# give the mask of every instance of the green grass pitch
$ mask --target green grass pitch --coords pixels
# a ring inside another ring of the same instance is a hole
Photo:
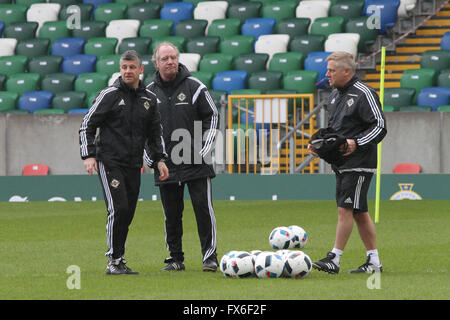
[[[139,203],[128,237],[126,256],[130,267],[140,272],[139,276],[105,276],[106,237],[105,233],[106,211],[103,201],[91,202],[57,202],[0,203],[0,249],[1,255],[0,298],[4,300],[27,299],[83,299],[234,300],[260,300],[373,299],[449,299],[450,285],[448,252],[450,245],[450,200],[424,200],[420,201],[381,201],[380,221],[377,225],[377,244],[384,269],[375,288],[369,289],[367,285],[368,275],[350,275],[347,271],[365,262],[365,251],[355,226],[341,260],[341,274],[331,275],[313,270],[309,277],[301,280],[290,279],[226,278],[220,272],[208,273],[201,271],[201,253],[192,205],[187,200],[184,216],[184,246],[186,271],[170,273],[160,271],[168,254],[164,242],[164,220],[160,201],[143,201]],[[229,250],[269,250],[268,235],[273,228],[279,226],[300,225],[307,231],[309,240],[304,251],[314,260],[321,259],[333,246],[337,215],[335,201],[214,201],[217,224],[218,259]],[[80,289],[69,289],[67,285],[70,274],[65,271],[72,264],[80,268]],[[374,202],[370,201],[369,207],[373,212]]]

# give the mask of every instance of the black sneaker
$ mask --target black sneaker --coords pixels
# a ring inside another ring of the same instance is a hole
[[[117,260],[110,260],[106,268],[106,274],[109,275],[120,275],[129,274],[136,275],[140,273],[135,271],[126,266],[126,260],[124,259],[119,259],[121,260],[115,259]]]
[[[203,271],[216,272],[218,265],[217,259],[214,257],[210,257],[204,261],[202,267]]]
[[[185,270],[185,267],[183,263],[173,259],[174,258],[166,258],[164,262],[164,263],[168,263],[166,267],[161,270],[163,271],[180,271]]]
[[[364,273],[371,274],[376,272],[380,272],[381,273],[383,269],[381,263],[379,266],[373,265],[375,264],[370,263],[370,256],[369,254],[365,263],[357,268],[357,269],[350,270],[349,273]]]
[[[321,271],[327,272],[331,274],[338,274],[339,272],[339,266],[336,265],[332,260],[335,258],[336,254],[331,252],[328,252],[326,257],[318,261],[314,261],[312,262],[313,266],[316,270]]]

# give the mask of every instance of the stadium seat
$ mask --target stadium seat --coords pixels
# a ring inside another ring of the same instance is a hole
[[[314,70],[300,70],[298,71],[292,71],[287,73],[283,78],[283,89],[294,90],[298,93],[314,93],[316,88],[315,84],[318,79],[318,72]]]
[[[441,50],[450,50],[450,31],[446,32],[445,32],[441,39],[440,46],[441,46]]]
[[[321,18],[317,18],[310,26],[310,34],[323,35],[327,37],[331,34],[336,33],[341,33],[343,32],[344,24],[344,18],[340,17],[323,17]]]
[[[411,105],[409,106],[404,106],[400,107],[398,111],[401,112],[428,112],[432,111],[432,107],[428,106]]]
[[[72,109],[75,109],[85,107],[86,103],[86,92],[69,91],[61,92],[55,93],[51,104],[53,108],[63,110],[67,112]]]
[[[289,35],[281,34],[273,34],[269,35],[260,35],[258,39],[255,43],[254,48],[255,53],[265,53],[269,55],[270,60],[275,53],[282,53],[288,51],[289,39]]]
[[[72,91],[74,87],[74,82],[77,77],[73,74],[67,74],[62,72],[60,73],[54,73],[43,76],[41,83],[42,90],[53,92],[54,94],[62,92]]]
[[[212,21],[207,30],[207,36],[217,36],[223,39],[231,36],[240,35],[241,25],[241,21],[236,18],[230,18],[226,19],[217,19]]]
[[[125,38],[136,38],[138,35],[140,24],[140,20],[123,19],[125,20],[111,20],[106,28],[105,33],[106,37],[113,38],[118,38],[119,43]]]
[[[208,53],[217,53],[219,49],[220,38],[217,36],[206,36],[204,37],[199,37],[191,39],[187,39],[186,46],[186,52],[189,53],[197,53],[201,55],[202,56]]]
[[[276,22],[280,22],[281,20],[291,18],[295,18],[295,10],[298,4],[298,1],[288,0],[283,0],[281,1],[267,2],[263,4],[262,10],[260,15],[265,18],[275,18]]]
[[[329,16],[336,16],[344,18],[346,23],[350,19],[354,18],[358,18],[362,16],[364,7],[364,1],[343,0],[332,4],[329,10]]]
[[[127,5],[123,3],[102,3],[104,4],[100,4],[95,8],[94,13],[94,20],[97,21],[103,21],[107,23],[108,23],[113,20],[118,20],[125,19],[125,14],[127,9]]]
[[[28,164],[23,167],[22,174],[23,176],[40,175],[48,175],[49,173],[49,168],[47,165],[43,164]]]
[[[8,76],[11,75],[19,73],[24,73],[26,70],[27,65],[28,57],[20,55],[15,55],[17,56],[6,56],[0,57],[0,74]]]
[[[399,163],[395,165],[393,171],[396,174],[416,174],[421,173],[422,170],[420,165],[416,163]]]
[[[63,114],[66,112],[63,109],[49,108],[45,109],[39,109],[33,112],[35,114]]]
[[[323,35],[316,35],[306,34],[308,35],[297,36],[292,39],[289,44],[289,51],[300,52],[306,55],[312,52],[324,51],[324,44],[327,38]]]
[[[356,18],[349,19],[345,25],[344,29],[346,33],[358,33],[360,36],[360,40],[358,44],[358,52],[366,53],[371,52],[370,48],[375,42],[378,34],[376,29],[368,27],[367,21],[370,17],[362,17]]]
[[[8,91],[15,92],[21,94],[27,91],[33,91],[38,90],[39,85],[40,75],[36,73],[31,73],[22,73],[16,74],[9,76],[6,82],[6,90]]]
[[[26,17],[26,13],[28,9],[29,8],[25,5],[17,4],[7,4],[0,6],[0,21],[4,22],[5,23],[5,27],[8,27],[11,23],[20,22],[25,22],[27,21]]]
[[[318,72],[318,88],[325,88],[328,83],[326,80],[327,67],[327,63],[326,58],[333,52],[328,52],[312,52],[308,54],[305,60],[304,65],[305,70],[314,70]]]
[[[29,92],[24,92],[21,96],[18,101],[18,108],[22,110],[26,110],[32,113],[37,110],[42,109],[46,109],[50,108],[52,99],[53,97],[53,93],[49,91],[27,91]]]
[[[162,42],[170,42],[177,47],[180,52],[184,52],[185,50],[186,38],[181,36],[166,36],[168,37],[163,37],[155,39],[153,39],[151,46],[152,49],[151,49],[153,53],[153,51],[158,44]]]
[[[69,4],[63,4],[60,10],[59,15],[59,20],[64,21],[75,24],[77,19],[70,20],[71,17],[79,17],[81,22],[90,21],[94,10],[94,5],[87,3],[78,3],[74,7],[73,2]]]
[[[134,50],[138,52],[141,56],[149,53],[152,40],[151,38],[141,37],[135,37],[131,38],[125,38],[121,41],[119,46],[118,47],[118,54],[122,54],[124,52],[128,50]]]
[[[16,54],[20,55],[24,55],[30,58],[36,56],[44,55],[48,55],[49,51],[50,44],[50,40],[48,39],[34,38],[36,39],[23,40],[18,42],[15,51]]]
[[[76,109],[71,109],[66,113],[71,114],[86,114],[89,110],[89,108],[74,108]]]
[[[386,34],[389,29],[394,27],[397,21],[398,15],[398,9],[400,4],[400,0],[365,0],[365,6],[363,11],[366,16],[372,16],[380,14],[379,24],[379,28],[375,26],[377,30],[378,34]]]
[[[400,87],[405,88],[411,88],[415,89],[415,95],[413,99],[413,103],[416,104],[418,95],[422,88],[428,87],[432,87],[435,82],[436,72],[434,69],[426,68],[422,68],[420,69],[413,69],[405,70],[403,74],[400,79]]]
[[[180,53],[179,59],[179,63],[180,62],[185,65],[190,72],[194,71],[198,71],[198,66],[201,59],[201,57],[199,54],[193,53]]]
[[[19,94],[15,92],[5,91],[0,91],[0,112],[7,112],[7,111],[16,109],[17,102],[19,97]]]
[[[160,19],[167,20],[172,20],[174,24],[174,28],[180,20],[189,20],[193,18],[193,14],[194,6],[192,2],[165,2],[162,7],[160,11]],[[194,18],[197,19],[202,19],[200,18]]]
[[[309,27],[310,23],[310,19],[308,18],[290,18],[288,19],[284,19],[280,21],[277,22],[275,26],[275,33],[280,34],[288,34],[292,40],[295,36],[296,36],[308,34]]]
[[[84,47],[85,43],[85,39],[81,38],[75,38],[72,37],[68,38],[61,38],[55,40],[51,47],[51,54],[64,57],[69,57],[74,55],[83,54]]]
[[[152,60],[152,54],[143,54],[145,55],[141,55],[142,62],[142,66],[144,66],[144,71],[143,73],[144,77],[150,73],[153,74],[156,70],[156,69]]]
[[[450,112],[450,105],[442,105],[444,106],[439,106],[437,110],[437,111],[442,112]]]
[[[439,106],[444,105],[450,105],[450,88],[442,87],[426,87],[428,88],[423,88],[420,92],[418,96],[417,104],[420,106],[427,106],[432,108],[432,111],[436,111]]]
[[[72,36],[76,38],[83,38],[87,40],[87,39],[99,37],[106,37],[105,32],[107,24],[106,22],[100,21],[82,21],[80,27],[81,28],[76,28],[72,30]]]
[[[115,38],[97,37],[99,38],[93,38],[87,39],[87,40],[84,46],[84,54],[96,55],[98,57],[106,55],[111,55],[115,54],[115,50],[117,46],[118,42],[119,41]]]
[[[400,4],[398,8],[398,17],[401,18],[410,18],[413,13],[414,8],[415,9],[417,2],[417,0],[400,0]]]
[[[243,23],[250,18],[255,18],[260,17],[260,11],[262,7],[262,2],[250,1],[231,3],[227,11],[227,18],[237,18]]]
[[[334,34],[330,34],[325,42],[324,46],[324,50],[328,52],[342,51],[350,53],[353,57],[356,62],[358,54],[358,47],[360,36],[358,33],[336,33]]]
[[[437,81],[437,85],[441,87],[450,87],[450,69],[444,69],[439,73]]]
[[[234,58],[242,54],[252,53],[253,51],[254,40],[253,36],[247,35],[235,35],[237,36],[232,36],[221,40],[219,47],[219,52],[227,54],[231,54]]]
[[[76,79],[74,83],[74,87],[75,91],[80,92],[85,92],[88,97],[91,93],[96,93],[104,89],[108,84],[109,75],[105,73],[97,72],[92,72],[90,73],[84,73],[79,75]]]
[[[228,1],[203,1],[199,2],[193,11],[193,18],[197,20],[207,20],[208,24],[207,29],[212,22],[213,21],[219,19],[225,19],[228,6]]]
[[[180,20],[174,29],[174,35],[178,36],[182,36],[188,38],[193,38],[198,37],[205,36],[206,28],[208,24],[208,20],[202,20],[198,19],[194,20],[190,19],[192,20]]]
[[[139,32],[139,36],[144,37],[149,37],[153,39],[153,41],[158,38],[170,36],[171,35],[171,31],[175,23],[171,20],[166,20],[152,19],[144,22],[144,24],[140,26]]]
[[[430,50],[424,52],[421,58],[420,63],[421,68],[428,68],[435,69],[438,74],[441,70],[442,70],[450,68],[450,51],[440,50]]]
[[[39,35],[39,31],[45,22],[50,21],[57,21],[59,17],[59,12],[61,8],[61,5],[57,3],[33,3],[28,9],[26,15],[28,22],[37,22],[39,25],[37,30],[37,34]]]
[[[233,63],[233,70],[243,70],[248,72],[249,74],[261,71],[266,71],[267,63],[269,59],[269,55],[264,53],[251,53],[247,54],[242,54],[234,58]]]
[[[69,73],[77,75],[77,76],[82,73],[95,72],[95,66],[97,59],[96,55],[78,54],[80,55],[75,55],[64,58],[62,65],[62,71],[65,73]]]
[[[392,106],[395,110],[399,110],[399,107],[413,105],[413,100],[415,93],[415,89],[409,88],[385,88],[384,95],[384,101],[383,106]]]
[[[157,3],[151,2],[145,3],[147,2],[140,2],[132,5],[128,5],[128,8],[126,12],[126,19],[135,19],[140,20],[141,24],[145,21],[151,19],[158,19],[160,16],[161,5]]]
[[[230,54],[218,53],[212,53],[210,54],[205,54],[202,58],[199,64],[199,71],[203,71],[216,73],[218,72],[230,70],[232,69],[231,66],[234,57]]]
[[[99,5],[113,2],[113,0],[83,0],[83,3],[92,4],[94,7],[94,9],[98,7]]]
[[[193,71],[195,72],[191,72],[191,75],[201,81],[208,89],[212,89],[212,81],[215,75],[215,73],[206,71]]]
[[[280,89],[282,86],[283,73],[280,71],[262,71],[256,72],[250,74],[248,78],[248,89],[255,89],[260,90],[263,94],[267,91],[276,89]]]
[[[0,38],[0,57],[3,56],[9,56],[14,55],[17,44],[17,39],[11,38]]]
[[[241,35],[250,35],[254,37],[256,42],[261,35],[265,35],[272,34],[275,26],[276,20],[272,18],[250,18],[245,21],[241,27]]]
[[[330,1],[308,1],[304,0],[300,2],[296,8],[296,18],[308,18],[311,20],[311,24],[318,18],[324,17],[328,16],[329,9],[331,5]]]
[[[37,35],[41,38],[45,38],[50,39],[51,43],[53,43],[56,39],[61,38],[67,38],[71,36],[71,31],[67,28],[67,24],[66,21],[48,21],[43,23],[43,24],[39,30],[39,35]]]
[[[36,37],[36,32],[38,27],[38,23],[36,22],[14,22],[5,27],[3,34],[4,39],[5,38],[12,38],[17,39],[17,41],[32,39]]]
[[[119,53],[114,55],[108,55],[99,57],[96,63],[95,67],[95,71],[98,72],[102,72],[107,74],[110,76],[117,72],[119,72],[120,68],[120,57]]]
[[[275,53],[272,57],[269,63],[269,70],[274,71],[280,71],[284,73],[295,70],[299,70],[303,69],[303,66],[305,57],[303,53],[297,52],[285,52],[283,53]]]
[[[230,71],[226,71],[218,72],[214,78],[212,86],[214,90],[223,90],[230,94],[232,90],[245,89],[246,87],[247,72],[240,70],[232,70]]]

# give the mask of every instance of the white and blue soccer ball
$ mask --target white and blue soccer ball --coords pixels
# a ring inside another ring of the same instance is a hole
[[[285,261],[284,267],[284,271],[283,275],[291,278],[302,279],[306,277],[311,273],[312,265],[311,260],[308,255],[301,251],[294,251],[289,255],[288,255]]]
[[[249,277],[254,275],[254,264],[253,255],[245,251],[241,251],[228,259],[227,262],[226,271],[229,276],[235,278],[242,278]]]
[[[292,232],[289,228],[282,226],[284,227],[277,227],[273,229],[269,236],[269,243],[272,248],[278,250],[284,249],[288,249],[290,247],[291,243]]]
[[[290,230],[291,240],[290,248],[299,248],[301,249],[305,247],[308,239],[306,231],[301,227],[296,225],[292,225],[287,228]]]
[[[233,251],[228,251],[221,259],[219,264],[219,268],[223,275],[227,277],[232,277],[233,272],[232,271],[229,267],[228,265],[228,261],[232,258],[238,255],[238,254],[242,252],[243,251],[239,251],[231,250]]]
[[[258,278],[278,278],[282,276],[284,268],[284,264],[283,258],[279,255],[273,252],[262,252],[256,257],[255,264],[255,273]]]

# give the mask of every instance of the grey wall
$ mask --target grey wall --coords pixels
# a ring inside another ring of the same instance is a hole
[[[23,166],[28,163],[44,163],[49,165],[51,174],[85,174],[79,154],[78,131],[83,115],[44,115],[0,114],[0,175],[21,175]],[[382,173],[392,173],[395,164],[401,162],[415,162],[421,164],[424,173],[450,173],[450,112],[445,113],[435,112],[400,112],[385,113],[389,132],[382,144]]]

